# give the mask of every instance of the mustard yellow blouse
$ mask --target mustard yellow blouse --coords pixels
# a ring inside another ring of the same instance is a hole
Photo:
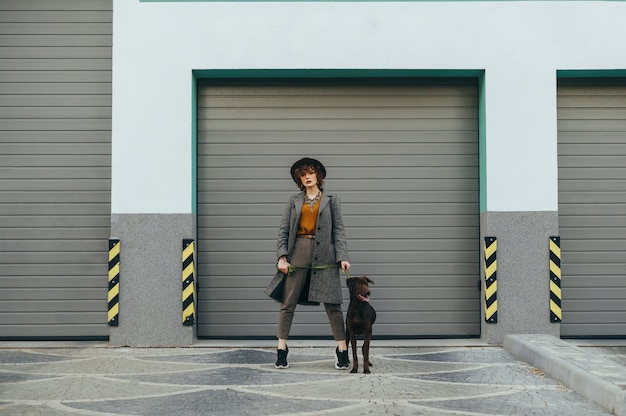
[[[309,206],[305,199],[302,209],[300,218],[299,225],[297,232],[298,235],[315,235],[316,228],[316,224],[318,216],[321,198],[318,198],[313,206]]]

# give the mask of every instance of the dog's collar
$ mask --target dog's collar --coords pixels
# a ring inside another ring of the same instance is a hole
[[[359,294],[358,296],[357,294],[357,297],[360,301],[365,302],[369,302],[369,297],[365,297],[365,296]]]

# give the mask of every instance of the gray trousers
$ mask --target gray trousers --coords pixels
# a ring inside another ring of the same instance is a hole
[[[280,339],[287,339],[290,331],[298,299],[306,283],[307,276],[310,270],[304,269],[298,269],[287,276],[285,283],[282,301],[279,316],[277,337]],[[342,341],[346,339],[343,315],[341,308],[341,304],[335,304],[325,303],[324,305],[335,341]],[[295,244],[294,253],[290,262],[293,264],[300,266],[310,267],[312,263],[312,256],[315,239],[297,238]]]

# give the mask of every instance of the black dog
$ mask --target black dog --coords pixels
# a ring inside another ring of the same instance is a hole
[[[369,360],[369,355],[370,343],[372,335],[372,328],[376,318],[376,312],[369,302],[370,293],[369,284],[375,283],[365,276],[347,278],[346,283],[350,293],[350,301],[346,317],[346,338],[348,343],[352,343],[353,363],[352,373],[358,373],[358,365],[356,339],[357,334],[363,335],[364,341],[362,348],[364,365],[364,374],[370,374],[369,366],[372,365]]]

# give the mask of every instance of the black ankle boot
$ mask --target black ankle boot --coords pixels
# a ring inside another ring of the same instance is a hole
[[[289,367],[287,360],[288,351],[289,351],[287,346],[285,350],[277,349],[277,360],[274,366],[278,369],[284,369]]]

